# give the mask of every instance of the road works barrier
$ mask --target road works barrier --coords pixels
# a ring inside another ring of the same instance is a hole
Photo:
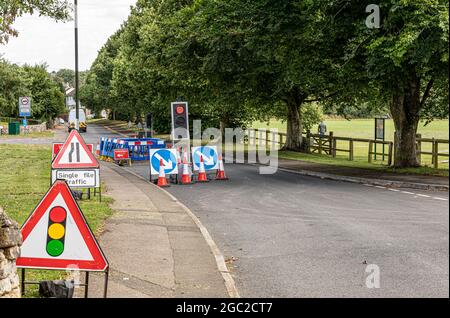
[[[127,149],[129,153],[129,158],[133,161],[145,161],[150,159],[150,149],[159,149],[166,148],[166,144],[163,140],[155,138],[110,138],[100,137],[100,160],[114,160],[114,151],[117,149]]]

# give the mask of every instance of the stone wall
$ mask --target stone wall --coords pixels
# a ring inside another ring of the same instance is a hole
[[[27,127],[27,131],[28,133],[39,132],[43,132],[47,130],[46,124],[44,121],[44,123],[37,125],[28,125]],[[25,127],[24,126],[20,126],[20,129],[22,135],[25,131]]]
[[[20,292],[19,278],[16,267],[16,260],[20,253],[20,247],[22,243],[22,240],[19,228],[17,223],[8,218],[4,211],[0,207],[0,298],[6,297],[9,298],[14,298],[22,296]]]
[[[45,121],[44,123],[37,125],[28,125],[27,127],[27,131],[28,133],[37,132],[43,132],[47,130],[47,125]],[[3,124],[2,134],[8,135],[8,124]],[[25,127],[21,125],[20,128],[20,133],[23,134],[24,134],[25,130]]]

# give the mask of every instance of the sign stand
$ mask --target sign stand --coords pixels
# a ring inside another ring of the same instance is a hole
[[[380,140],[385,141],[385,118],[383,117],[378,117],[376,118],[375,119],[375,140]],[[377,143],[374,143],[374,160],[377,160]],[[385,159],[385,146],[386,145],[382,144],[382,161],[386,160]]]
[[[33,281],[27,281],[26,278],[26,268],[22,268],[21,271],[21,295],[24,296],[26,289],[26,285],[39,285],[40,283],[41,282]],[[76,284],[73,285],[75,286],[84,287],[84,298],[88,298],[89,292],[89,273],[91,272],[85,272],[85,280],[84,284],[80,283]],[[104,272],[104,287],[103,298],[107,298],[107,292],[109,280],[109,266]]]
[[[75,286],[85,286],[85,297],[88,297],[89,276],[88,272],[92,271],[105,273],[105,280],[108,281],[109,269],[109,264],[102,251],[67,183],[63,180],[57,180],[51,187],[21,227],[21,232],[23,239],[20,256],[16,261],[16,266],[22,269],[21,291],[24,295],[26,285],[40,283],[26,280],[26,269],[86,272],[84,284],[76,282]]]

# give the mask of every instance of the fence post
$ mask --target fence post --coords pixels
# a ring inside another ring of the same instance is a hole
[[[266,142],[266,149],[269,144],[270,146],[269,141],[269,133],[270,135],[269,129],[266,129],[266,138],[265,136]]]
[[[307,144],[307,152],[310,153],[311,153],[311,138],[310,134],[311,136],[310,130],[307,130],[306,134]]]
[[[354,157],[354,143],[352,138],[349,142],[349,160],[352,161],[353,161]]]
[[[319,136],[318,139],[319,143],[318,141],[318,153],[321,154],[322,154],[322,137],[321,135],[317,135]]]
[[[438,149],[438,143],[435,139],[433,142],[435,146],[434,147],[434,155],[433,153],[434,159],[434,168],[437,169],[438,169],[439,160],[438,155],[439,150]]]
[[[419,164],[421,164],[421,154],[422,150],[421,143],[422,143],[421,140],[422,136],[421,134],[417,134],[416,137],[416,156]]]
[[[368,162],[371,163],[372,161],[372,155],[373,141],[369,141],[369,145],[368,158]]]
[[[431,143],[432,144],[431,157],[433,167],[435,164],[435,144],[434,139],[433,137]]]
[[[331,155],[333,150],[332,143],[333,139],[333,135],[334,135],[332,131],[330,131],[329,134],[329,154]]]
[[[391,142],[389,143],[388,154],[388,166],[391,166],[392,165],[393,151],[393,143]]]
[[[332,157],[335,158],[336,158],[336,151],[337,145],[337,141],[335,137],[333,137],[332,140]]]

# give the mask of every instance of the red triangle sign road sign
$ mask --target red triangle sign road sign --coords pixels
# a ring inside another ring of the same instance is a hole
[[[99,168],[99,163],[93,154],[89,149],[86,143],[77,130],[72,130],[64,144],[62,148],[59,152],[55,158],[52,163],[52,169],[79,168]]]
[[[68,270],[97,271],[106,271],[108,263],[100,247],[88,225],[82,212],[75,200],[66,182],[62,180],[57,180],[25,222],[21,229],[23,240],[20,257],[16,261],[17,267],[24,268]]]

